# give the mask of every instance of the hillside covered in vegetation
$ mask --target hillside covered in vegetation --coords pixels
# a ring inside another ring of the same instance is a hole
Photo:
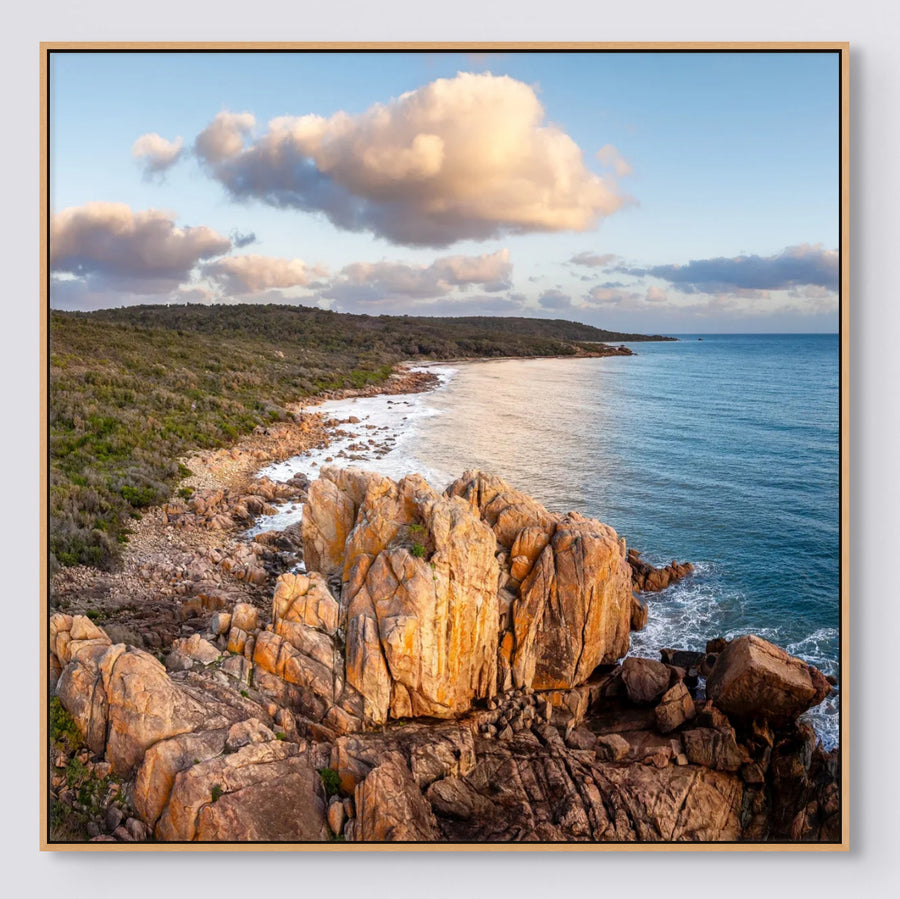
[[[668,339],[607,331],[569,321],[516,318],[428,318],[350,315],[297,306],[139,306],[91,313],[50,312],[49,357],[50,548],[52,566],[83,564],[107,568],[114,566],[127,537],[129,520],[143,508],[166,500],[176,482],[188,473],[176,460],[194,450],[227,445],[255,427],[286,418],[285,404],[329,390],[382,383],[394,364],[404,360],[440,360],[483,357],[572,355],[596,349],[596,343]]]

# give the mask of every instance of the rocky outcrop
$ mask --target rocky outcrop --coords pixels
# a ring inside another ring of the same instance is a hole
[[[235,492],[227,488],[212,488],[193,490],[186,488],[181,499],[170,502],[163,507],[163,520],[178,527],[202,526],[214,530],[225,530],[239,526],[247,527],[256,516],[269,515],[276,513],[275,504],[302,499],[308,486],[305,478],[301,477],[284,483],[276,483],[267,478],[260,478],[254,482],[252,492]]]
[[[448,722],[391,723],[387,729],[339,736],[300,715],[290,692],[271,703],[266,678],[274,676],[255,661],[247,682],[227,673],[229,657],[212,662],[203,640],[185,641],[181,649],[195,667],[169,676],[143,654],[114,644],[89,621],[53,616],[50,642],[63,667],[61,700],[95,741],[92,751],[133,781],[130,791],[136,812],[130,829],[167,841],[312,841],[340,838],[353,841],[604,841],[835,840],[839,834],[837,755],[823,753],[808,725],[732,719],[710,701],[696,698],[681,677],[683,668],[634,657],[570,690],[503,693]],[[298,576],[280,582],[270,630],[254,631],[257,646],[268,636],[293,650],[313,633],[337,636],[337,608],[322,578]],[[102,668],[114,657],[135,656],[131,701],[103,681]],[[122,738],[100,739],[102,715],[126,725]],[[131,705],[140,693],[148,724],[115,711]],[[247,609],[235,609],[230,616],[250,627]]]
[[[397,482],[351,469],[326,469],[311,488],[305,511],[303,532],[305,556],[310,566],[318,564],[324,575],[340,580],[340,626],[344,639],[343,669],[333,697],[336,708],[328,722],[345,731],[348,718],[366,724],[382,724],[390,717],[454,717],[468,709],[473,700],[489,698],[496,690],[498,609],[497,590],[498,569],[493,534],[463,502],[442,496],[416,475]]]
[[[669,565],[657,568],[644,561],[641,557],[641,553],[634,549],[628,549],[627,560],[631,568],[634,589],[640,592],[657,592],[662,591],[693,573],[695,567],[689,562],[679,563],[673,560]]]
[[[203,633],[185,634],[167,646],[164,665],[144,651],[113,640],[87,617],[56,614],[50,620],[51,670],[58,674],[57,695],[76,723],[93,765],[123,778],[133,810],[117,812],[98,839],[154,838],[167,841],[606,841],[835,840],[840,832],[837,753],[825,754],[809,727],[795,719],[831,689],[820,672],[754,636],[710,643],[705,653],[666,648],[660,661],[627,656],[630,629],[646,607],[634,598],[624,543],[610,527],[575,514],[556,515],[494,477],[471,471],[441,495],[415,475],[397,482],[364,472],[326,469],[310,490],[303,533],[304,553],[324,570],[279,576],[269,611],[243,601],[214,610]]]
[[[670,668],[662,663],[649,659],[634,657],[629,657],[623,663],[621,675],[629,699],[636,704],[650,704],[659,700],[668,689],[672,678]]]
[[[63,666],[56,693],[85,736],[88,747],[97,755],[105,755],[115,773],[121,776],[131,775],[149,747],[160,740],[194,730],[201,725],[222,725],[238,716],[225,706],[173,684],[161,663],[148,653],[122,644],[113,645],[105,633],[84,617],[55,614],[50,619],[50,649]]]
[[[447,488],[447,496],[463,498],[495,533],[501,564],[500,688],[567,689],[584,681],[598,665],[612,662],[626,654],[634,611],[631,593],[631,574],[625,559],[625,546],[611,527],[574,513],[564,516],[550,513],[536,501],[492,475],[470,470]]]
[[[730,642],[718,656],[707,681],[708,694],[718,707],[728,715],[745,720],[760,718],[777,723],[786,723],[794,720],[805,711],[821,702],[831,691],[831,686],[819,670],[789,655],[783,650],[756,636],[751,635],[740,637]]]
[[[441,838],[431,806],[418,788],[407,766],[395,756],[389,754],[385,760],[379,763],[356,789],[354,795],[356,817],[349,826],[347,836],[351,841],[368,842],[400,841],[435,842]]]
[[[347,681],[364,699],[365,719],[380,723],[390,717],[453,717],[468,709],[473,700],[490,698],[496,691],[496,657],[498,621],[497,590],[498,571],[493,535],[461,501],[438,496],[420,477],[408,477],[375,496],[370,493],[360,507],[358,522],[345,548],[342,602],[346,611]]]
[[[251,740],[228,753],[193,764],[176,774],[165,806],[156,826],[156,838],[165,841],[223,841],[227,842],[324,841],[330,837],[325,817],[325,797],[322,781],[311,760],[305,745],[277,740],[269,730],[258,740]]]

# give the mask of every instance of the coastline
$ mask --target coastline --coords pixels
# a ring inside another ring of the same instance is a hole
[[[322,412],[309,410],[325,402],[360,397],[412,395],[432,389],[440,382],[434,374],[399,365],[384,384],[326,392],[287,406],[292,418],[247,434],[230,447],[193,453],[179,460],[192,471],[176,485],[169,503],[145,509],[135,521],[119,567],[113,572],[82,565],[59,568],[50,581],[51,609],[86,615],[130,643],[157,651],[175,636],[184,636],[206,625],[202,614],[216,606],[245,601],[262,608],[270,601],[272,586],[279,570],[279,559],[268,558],[270,570],[264,582],[256,583],[246,577],[245,547],[257,545],[246,537],[248,520],[236,521],[229,527],[214,527],[196,521],[169,522],[169,511],[180,493],[239,499],[258,490],[260,469],[311,450],[326,448],[340,430],[340,423]]]
[[[289,553],[260,552],[266,532],[288,530],[299,520],[301,496],[295,492],[264,512],[214,527],[184,515],[174,528],[167,518],[166,505],[145,510],[136,522],[120,568],[113,573],[85,567],[63,568],[52,581],[53,608],[94,615],[100,623],[125,627],[124,636],[155,650],[154,629],[166,640],[196,632],[203,614],[217,607],[244,601],[265,609],[277,575],[296,566]],[[246,435],[230,447],[198,452],[181,459],[193,472],[175,487],[173,501],[181,489],[208,494],[225,492],[225,505],[256,494],[269,469],[301,456],[307,461],[298,467],[310,481],[316,478],[319,464],[348,464],[372,470],[378,468],[378,453],[359,456],[329,449],[363,435],[373,434],[376,441],[385,439],[379,430],[363,431],[369,425],[356,421],[356,410],[344,408],[339,411],[321,409],[325,404],[390,397],[414,397],[442,387],[436,368],[488,362],[588,358],[568,355],[555,357],[487,357],[400,363],[385,384],[329,391],[286,406],[292,417]],[[636,652],[652,652],[680,635],[658,637],[671,631],[671,626],[657,619],[656,627],[636,636]],[[412,435],[416,431],[396,407],[391,407],[390,435]],[[661,616],[694,590],[693,579],[668,596],[667,605],[657,607]],[[275,483],[289,482],[294,472],[268,474]],[[381,473],[395,478],[402,475],[395,464],[393,470],[381,469]],[[654,556],[654,543],[642,541],[638,545]],[[421,470],[429,482],[441,485],[431,472]],[[709,565],[703,562],[697,569],[702,578]],[[248,546],[258,554],[256,560],[246,556]],[[388,444],[376,444],[385,454]],[[657,633],[656,641],[649,639],[651,630]],[[404,466],[404,453],[396,461]]]
[[[442,382],[432,369],[453,365],[549,359],[566,360],[636,355],[613,347],[612,351],[551,356],[464,357],[457,360],[406,360],[397,364],[388,379],[381,384],[327,391],[284,406],[291,417],[242,436],[231,446],[198,451],[176,460],[192,471],[174,486],[170,502],[143,510],[132,526],[119,566],[113,572],[83,565],[59,568],[50,581],[51,609],[88,616],[127,641],[157,652],[175,637],[191,635],[202,627],[205,612],[241,601],[265,608],[277,575],[293,566],[285,555],[266,558],[267,576],[246,569],[254,563],[247,556],[247,546],[259,553],[257,522],[265,519],[265,512],[221,527],[195,521],[186,516],[174,526],[167,511],[178,502],[179,492],[215,497],[223,493],[225,504],[256,493],[260,485],[260,474],[268,467],[314,451],[324,451],[346,434],[339,419],[317,408],[328,402],[422,394],[438,388]]]
[[[193,493],[144,514],[129,545],[122,574],[102,573],[82,584],[81,596],[89,608],[67,607],[65,613],[83,612],[102,629],[96,638],[154,651],[168,673],[167,691],[201,687],[210,693],[210,702],[222,701],[220,686],[240,692],[243,714],[258,732],[262,748],[237,752],[251,763],[270,746],[310,746],[319,762],[345,777],[340,727],[356,728],[339,717],[321,722],[298,715],[271,677],[281,670],[273,659],[270,673],[263,653],[250,653],[260,681],[244,679],[250,656],[236,646],[237,614],[243,620],[252,606],[252,642],[276,641],[286,625],[278,620],[272,586],[307,584],[319,574],[281,580],[297,527],[251,535],[247,528],[275,510],[270,504],[279,500],[297,506],[310,482],[305,473],[277,483],[260,476],[260,468],[312,451],[326,452],[338,438],[359,439],[345,427],[362,432],[367,418],[321,408],[326,403],[396,396],[405,407],[408,397],[430,391],[440,384],[439,374],[418,363],[418,370],[403,369],[385,387],[335,391],[291,407],[293,420],[258,429],[229,448],[195,454],[186,459],[193,472],[177,489]],[[728,816],[728,825],[704,831],[700,839],[765,839],[770,827],[782,828],[781,817],[796,810],[765,807],[760,783],[778,780],[780,768],[767,775],[768,753],[741,730],[739,715],[730,722],[696,688],[697,669],[711,662],[728,642],[716,639],[702,652],[669,650],[661,662],[629,653],[621,664],[608,666],[582,684],[556,694],[500,686],[497,700],[462,713],[452,725],[425,720],[411,724],[401,715],[380,734],[363,729],[359,745],[377,747],[386,739],[393,753],[429,752],[444,739],[473,740],[473,764],[487,764],[498,753],[524,767],[543,766],[562,753],[568,764],[585,766],[585,776],[600,777],[627,771],[633,788],[650,798],[685,777],[716,778],[724,792],[745,790],[761,805],[753,821],[744,823],[731,799],[716,810]],[[785,732],[791,742],[788,759],[815,757],[815,766],[787,784],[812,798],[822,785],[831,790],[828,772],[838,756],[824,753],[807,723]],[[140,645],[150,618],[134,617],[134,578],[157,590],[165,585],[163,596],[148,597],[146,608],[175,624],[157,645]],[[830,840],[834,821],[830,799],[798,825],[792,825],[790,839]],[[441,818],[445,839],[470,834],[438,796],[405,785],[402,800],[417,803],[427,800],[438,813],[447,812],[450,819]],[[331,832],[337,834],[344,828],[348,840],[383,839],[353,805]],[[663,676],[662,699],[654,695],[654,709],[629,677]],[[708,814],[698,807],[677,839],[696,839]],[[212,780],[201,789],[215,796],[217,773],[202,774],[206,766],[226,763],[201,757],[189,770]],[[631,631],[644,627],[648,610],[638,599],[628,615]],[[359,802],[359,789],[376,789],[377,775],[366,787],[365,768],[345,790]],[[141,840],[153,834],[141,824],[138,812],[124,809]],[[538,838],[557,839],[556,820],[541,823]],[[436,829],[413,830],[405,839],[438,840]],[[650,816],[642,825],[668,831],[670,819]],[[117,609],[111,599],[130,585],[129,603]],[[526,509],[524,495],[510,493],[511,508]],[[394,796],[378,793],[378,804],[391,809]],[[715,731],[726,742],[696,743]],[[612,831],[598,825],[593,838],[610,838]],[[508,570],[505,581],[515,591],[520,581]],[[612,839],[634,840],[627,827]],[[219,579],[220,593],[210,586],[211,572]],[[54,615],[57,628],[72,618]],[[465,552],[456,563],[466,568],[469,556]],[[108,761],[88,762],[103,772]],[[578,828],[564,838],[584,838]],[[270,819],[261,817],[259,826],[272,826]],[[157,837],[177,838],[164,829]],[[67,762],[57,755],[57,771]],[[746,756],[738,770],[738,752]],[[111,838],[126,839],[117,829]],[[503,839],[515,838],[515,827]],[[97,839],[107,839],[101,826]],[[620,648],[609,657],[622,658]]]

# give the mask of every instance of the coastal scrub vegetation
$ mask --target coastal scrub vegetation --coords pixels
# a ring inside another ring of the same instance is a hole
[[[309,307],[245,305],[141,306],[85,313],[51,311],[49,326],[49,522],[51,567],[82,564],[107,569],[115,567],[128,536],[130,520],[139,516],[140,510],[167,500],[178,481],[190,473],[177,459],[193,451],[229,445],[258,426],[286,419],[286,404],[326,391],[382,384],[399,361],[486,357],[572,355],[597,347],[596,343],[661,339],[607,331],[567,321],[518,318],[427,318],[341,314]]]

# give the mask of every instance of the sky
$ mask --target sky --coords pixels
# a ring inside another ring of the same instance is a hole
[[[838,328],[839,150],[838,53],[606,53],[159,53],[54,52],[50,64],[50,303],[53,308],[86,310],[144,303],[297,303],[354,313],[429,315],[518,315],[576,320],[610,329],[657,333],[830,332]]]

